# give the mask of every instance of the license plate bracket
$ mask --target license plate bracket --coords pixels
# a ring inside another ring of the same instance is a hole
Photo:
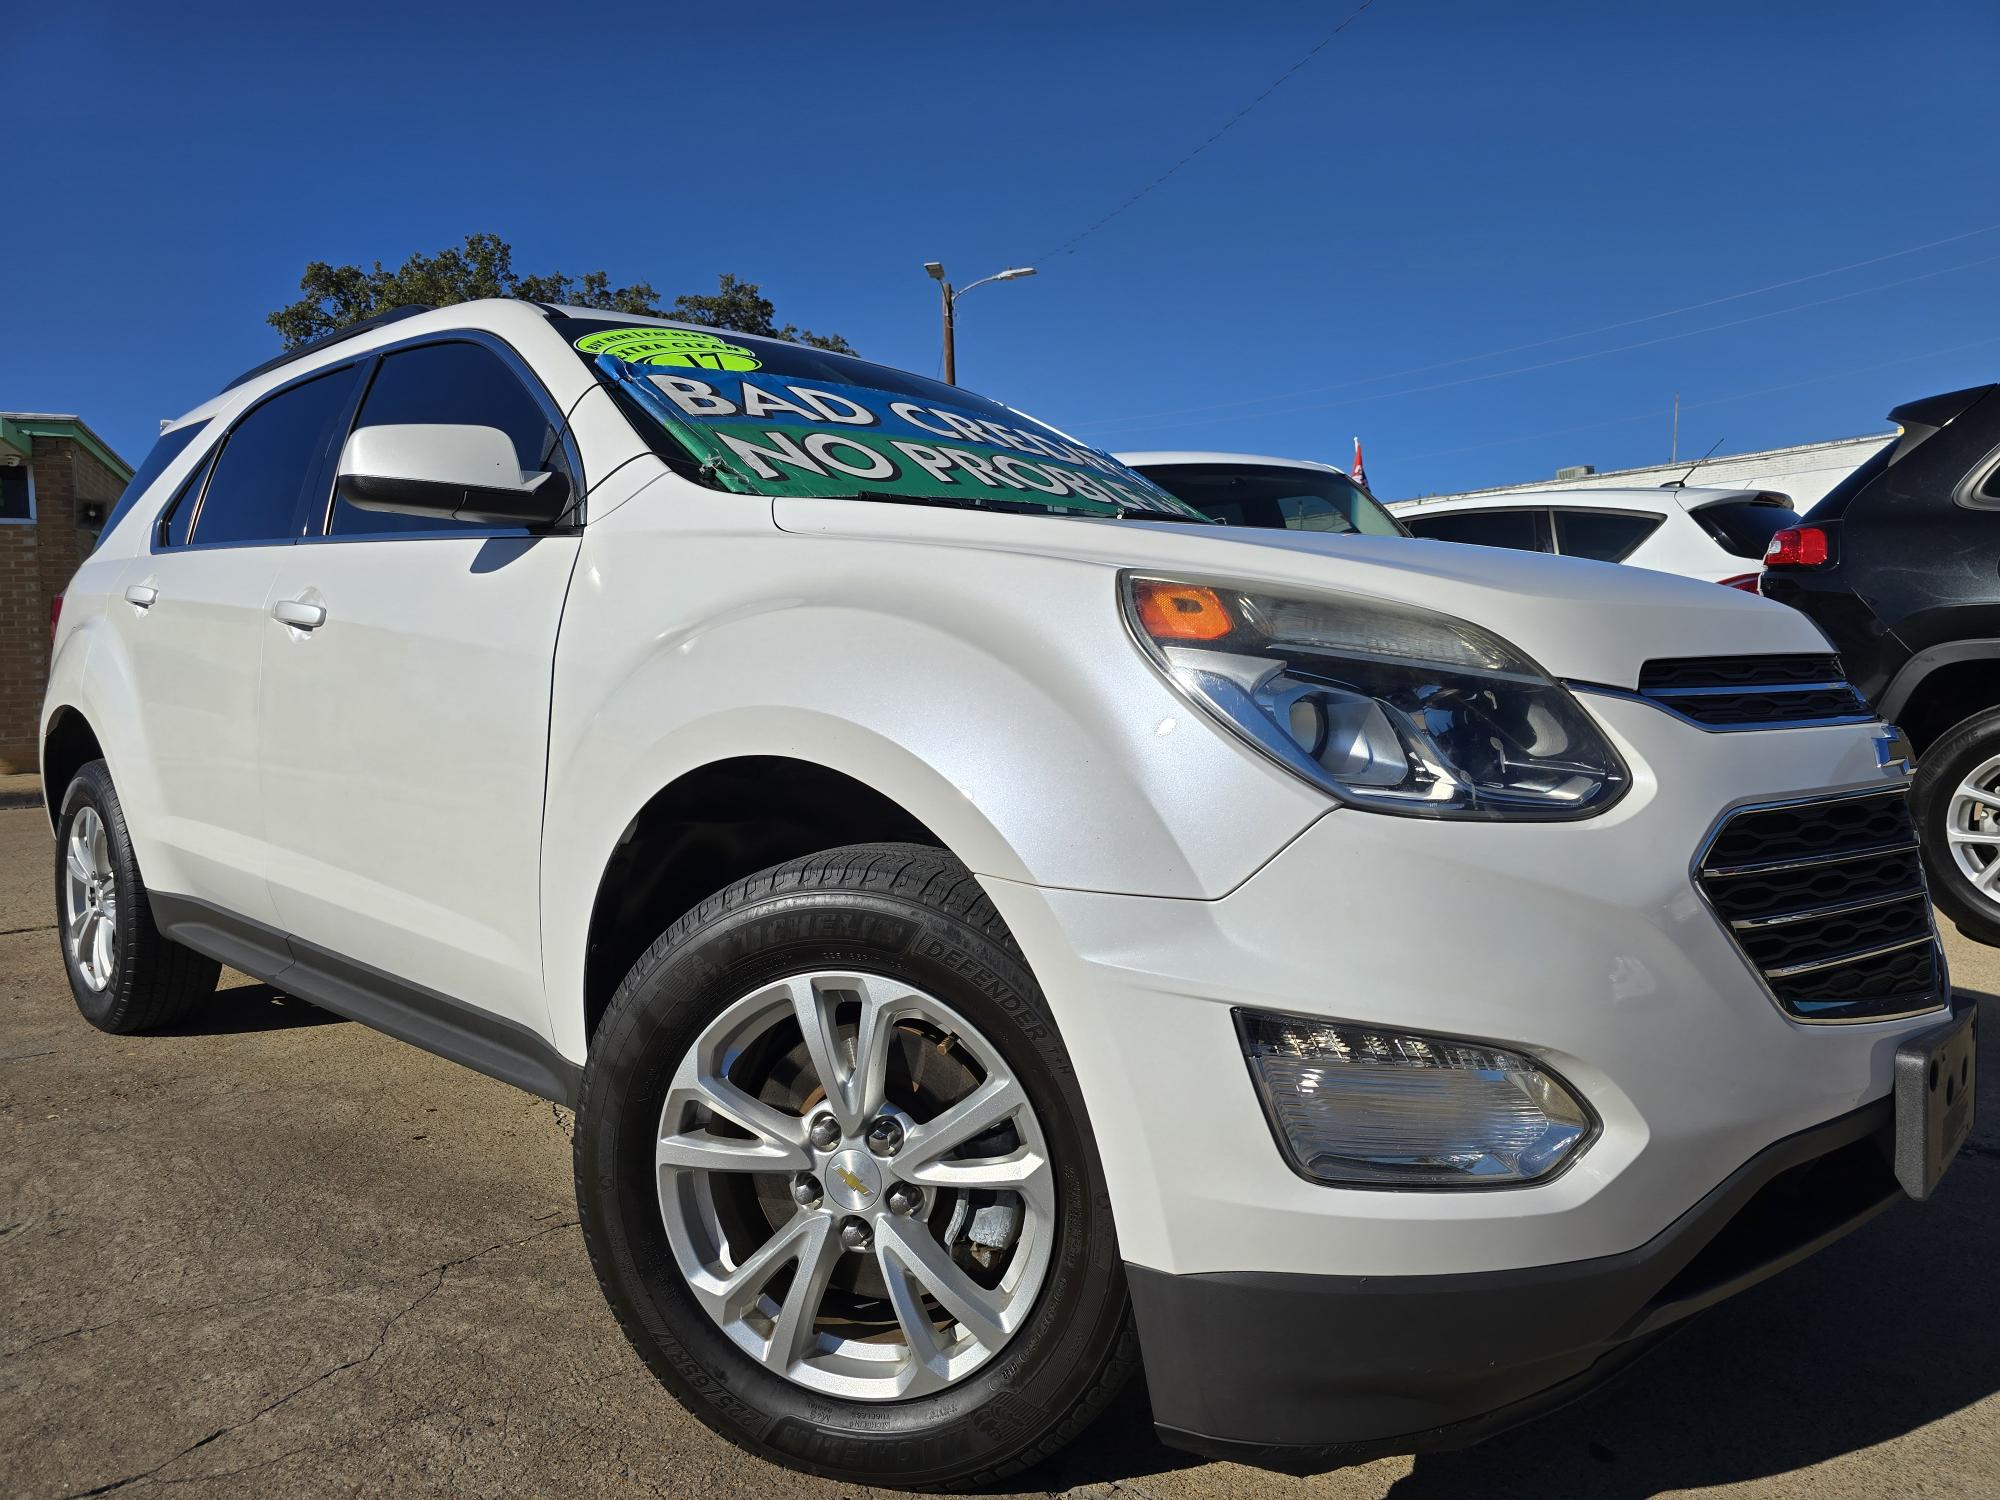
[[[1908,1197],[1921,1201],[1931,1196],[1944,1172],[1970,1134],[1974,1122],[1977,1081],[1977,1009],[1970,1007],[1951,1021],[1909,1039],[1898,1047],[1895,1058],[1895,1170],[1899,1182]]]

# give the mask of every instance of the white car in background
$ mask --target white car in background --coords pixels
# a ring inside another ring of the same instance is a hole
[[[1318,462],[1245,454],[1200,451],[1149,451],[1118,454],[1119,460],[1213,520],[1232,526],[1396,537],[1410,534],[1386,508],[1340,468]]]
[[[1629,564],[1755,591],[1759,566],[1770,537],[1799,519],[1788,496],[1767,490],[1662,486],[1654,488],[1554,488],[1461,498],[1419,499],[1391,503],[1388,508],[1415,536],[1517,550],[1547,552]]]

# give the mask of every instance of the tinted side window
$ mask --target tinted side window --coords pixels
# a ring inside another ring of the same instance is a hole
[[[1642,514],[1561,510],[1554,513],[1558,549],[1563,554],[1611,562],[1621,561],[1660,526],[1663,517]]]
[[[253,409],[227,436],[193,518],[191,539],[196,543],[249,543],[289,539],[298,533],[298,508],[307,479],[320,470],[335,424],[350,399],[355,371],[351,365],[286,390]]]
[[[385,355],[360,406],[355,427],[421,424],[469,424],[501,428],[512,440],[520,468],[528,474],[554,468],[567,472],[559,431],[519,378],[497,354],[479,344],[458,342],[421,346]],[[333,534],[356,535],[482,528],[483,523],[365,511],[335,497],[327,531]]]
[[[145,460],[135,472],[104,522],[101,534],[108,534],[146,491],[156,482],[164,471],[209,425],[206,421],[192,423],[161,435]]]
[[[1406,513],[1402,518],[1409,530],[1417,536],[1469,544],[1524,550],[1540,550],[1538,513],[1531,510],[1494,510],[1490,511],[1463,511],[1431,516],[1413,516]]]

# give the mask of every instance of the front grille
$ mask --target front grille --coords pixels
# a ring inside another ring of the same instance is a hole
[[[1860,722],[1872,717],[1864,699],[1844,680],[1838,658],[1830,655],[1779,655],[1656,659],[1643,665],[1639,682],[1640,693],[1670,711],[1699,724],[1718,729],[1776,727],[1807,723]]]
[[[1903,788],[1873,794],[1741,810],[1724,822],[1697,862],[1697,880],[1705,896],[1783,1010],[1803,1019],[1827,1021],[1871,1020],[1935,1008],[1945,1003],[1943,972],[1914,830]]]

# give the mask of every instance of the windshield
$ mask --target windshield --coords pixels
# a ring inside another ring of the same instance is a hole
[[[552,323],[616,394],[661,451],[690,477],[714,487],[747,494],[893,500],[1076,515],[1118,515],[1201,522],[1205,517],[1113,459],[1014,409],[959,388],[846,355],[735,333],[562,317]]]
[[[1231,463],[1147,465],[1140,472],[1212,519],[1229,525],[1367,535],[1411,535],[1406,528],[1375,500],[1338,471],[1315,468]]]

